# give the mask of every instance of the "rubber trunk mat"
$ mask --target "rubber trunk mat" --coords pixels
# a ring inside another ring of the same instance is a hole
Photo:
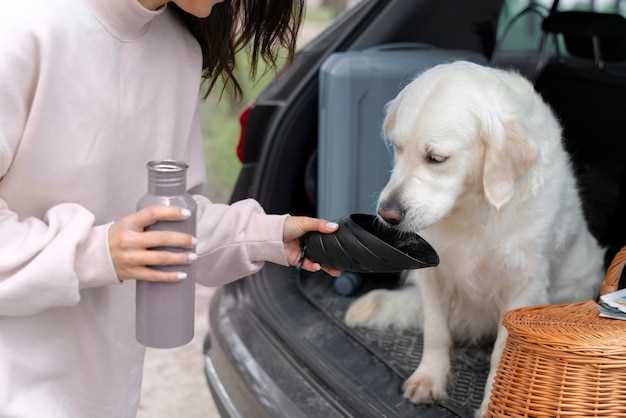
[[[398,283],[398,279],[391,277],[367,277],[361,292],[353,297],[340,296],[334,290],[332,283],[328,276],[320,277],[322,273],[311,274],[304,272],[299,277],[299,287],[304,296],[314,305],[323,312],[350,337],[362,344],[370,353],[384,363],[404,380],[418,367],[421,358],[423,346],[423,334],[418,330],[405,330],[399,331],[390,329],[382,332],[363,328],[348,328],[343,323],[343,317],[351,302],[361,295],[374,288],[391,287]],[[439,404],[460,416],[471,416],[471,411],[479,407],[483,396],[485,383],[489,372],[492,341],[487,341],[478,345],[455,346],[452,352],[452,377],[447,387],[449,399]]]

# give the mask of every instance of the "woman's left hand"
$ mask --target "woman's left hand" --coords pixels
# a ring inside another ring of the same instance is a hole
[[[293,216],[288,216],[285,222],[283,237],[288,260],[291,266],[297,265],[301,256],[301,247],[300,238],[308,232],[317,231],[323,233],[333,233],[338,229],[338,224],[321,219],[307,217]],[[336,277],[340,275],[340,271],[333,268],[322,266],[305,258],[302,265],[303,269],[313,272],[323,270],[332,276]]]

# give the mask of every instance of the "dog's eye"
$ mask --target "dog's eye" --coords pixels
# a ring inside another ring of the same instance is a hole
[[[435,164],[439,164],[445,162],[449,157],[436,154],[432,153],[427,153],[426,156],[426,160],[428,163]]]

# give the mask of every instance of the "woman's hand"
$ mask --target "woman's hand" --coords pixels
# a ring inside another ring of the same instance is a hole
[[[298,264],[301,256],[301,247],[300,238],[308,232],[317,231],[324,233],[332,233],[336,231],[339,226],[335,223],[329,222],[325,220],[306,217],[294,216],[288,216],[285,222],[283,237],[288,260],[290,265],[294,266]],[[303,269],[314,272],[318,271],[322,269],[332,276],[336,277],[340,275],[340,271],[336,269],[322,266],[308,259],[304,259],[302,266]]]
[[[127,216],[112,225],[109,229],[109,242],[110,252],[119,280],[126,280],[136,279],[157,282],[175,282],[186,278],[186,274],[182,272],[168,272],[156,270],[145,266],[156,265],[179,265],[188,264],[197,258],[197,255],[191,252],[183,252],[177,253],[165,251],[152,250],[149,248],[167,246],[172,247],[193,248],[194,238],[188,234],[169,231],[144,231],[144,228],[159,221],[176,221],[188,219],[191,214],[188,210],[175,207],[152,206]]]

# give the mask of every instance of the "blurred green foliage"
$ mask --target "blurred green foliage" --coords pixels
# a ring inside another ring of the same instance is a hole
[[[223,84],[219,81],[209,96],[202,106],[204,149],[207,166],[207,172],[209,196],[214,202],[227,202],[241,165],[236,156],[236,149],[240,134],[239,115],[245,106],[256,98],[261,91],[271,80],[275,74],[274,70],[263,63],[259,63],[256,80],[252,80],[249,73],[250,69],[250,63],[247,52],[243,51],[238,55],[238,79],[244,92],[241,101],[234,100],[233,93],[223,89]],[[281,58],[278,68],[284,65],[285,60]]]
[[[228,90],[223,90],[223,84],[218,82],[206,101],[202,105],[202,109],[204,144],[204,151],[207,164],[208,194],[213,202],[227,202],[241,166],[236,156],[236,149],[240,133],[239,114],[248,103],[252,102],[285,64],[286,60],[286,52],[279,54],[280,58],[276,69],[271,68],[262,62],[258,63],[257,74],[255,81],[250,76],[250,61],[246,50],[242,50],[237,57],[237,67],[238,79],[243,91],[243,97],[240,101],[236,101]],[[320,31],[333,20],[335,13],[328,7],[307,8],[301,34],[306,33],[310,36]],[[305,43],[306,39],[301,38],[299,44]]]

